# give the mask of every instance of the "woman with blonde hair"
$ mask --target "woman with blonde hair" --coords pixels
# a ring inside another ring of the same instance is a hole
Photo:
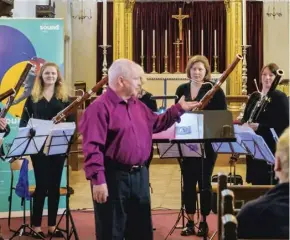
[[[196,234],[198,236],[207,236],[208,232],[208,226],[206,220],[206,218],[209,214],[211,210],[211,177],[217,156],[210,143],[205,143],[205,159],[203,160],[199,157],[189,157],[183,158],[182,165],[183,180],[184,186],[183,191],[183,195],[186,212],[188,216],[188,223],[181,233],[182,236],[187,236]],[[211,80],[211,75],[210,66],[208,60],[205,56],[197,55],[189,59],[186,69],[187,76],[190,80],[189,82],[179,86],[176,91],[177,98],[176,103],[184,94],[186,101],[200,101],[205,94],[212,88],[214,84]],[[222,89],[219,89],[214,95],[204,110],[226,110],[227,107],[225,95]],[[200,193],[201,213],[202,219],[199,225],[197,234],[195,231],[194,216],[196,209],[197,195],[196,186],[198,182]]]
[[[48,235],[50,236],[63,238],[62,232],[55,229],[56,223],[56,219],[60,195],[59,194],[60,183],[65,159],[65,155],[46,156],[42,151],[35,155],[31,155],[31,158],[34,170],[36,184],[36,188],[33,197],[33,210],[32,223],[35,232],[36,232],[44,238],[45,236],[41,229],[41,225],[43,208],[46,195],[48,198]],[[50,120],[70,104],[68,93],[66,88],[58,66],[55,63],[47,62],[41,68],[34,85],[31,95],[27,99],[23,111],[20,123],[20,127],[24,127],[27,126],[29,119],[33,118],[46,120]],[[70,121],[74,121],[74,116],[70,116],[65,120]],[[34,233],[33,238],[41,238]]]

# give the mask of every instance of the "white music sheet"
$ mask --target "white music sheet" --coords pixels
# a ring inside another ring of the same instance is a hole
[[[212,143],[213,148],[215,152],[219,153],[230,154],[230,153],[235,154],[233,153],[242,154],[249,154],[249,153],[246,148],[242,141],[240,136],[237,134],[235,134],[236,140],[236,142],[226,142]]]
[[[61,123],[54,125],[53,124],[53,129],[52,129],[46,142],[45,147],[43,152],[47,155],[53,155],[62,154],[66,153],[70,142],[76,128],[76,124],[73,122],[63,122],[65,123]]]
[[[181,116],[181,121],[178,123],[176,123],[175,135],[175,139],[203,139],[204,135],[203,126],[203,114],[185,113]]]

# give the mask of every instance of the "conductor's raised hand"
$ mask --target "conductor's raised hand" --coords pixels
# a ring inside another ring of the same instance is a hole
[[[179,101],[178,103],[180,104],[183,110],[187,111],[191,111],[193,109],[201,106],[201,103],[196,101],[185,101],[185,96],[182,96]]]
[[[93,199],[98,203],[105,203],[107,200],[108,195],[108,191],[107,184],[105,183],[103,184],[97,185],[93,185]]]

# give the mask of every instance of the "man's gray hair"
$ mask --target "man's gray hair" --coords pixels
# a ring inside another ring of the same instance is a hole
[[[128,59],[118,59],[113,62],[108,71],[108,75],[109,83],[110,86],[115,84],[117,80],[120,76],[129,78],[132,77],[133,73],[137,71],[141,78],[141,75],[143,75],[143,69],[139,65],[132,61]]]

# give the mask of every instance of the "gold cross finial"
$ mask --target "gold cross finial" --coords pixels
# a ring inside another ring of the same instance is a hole
[[[182,10],[183,9],[179,8],[179,14],[177,15],[172,15],[172,18],[177,19],[179,22],[179,38],[181,42],[182,40],[182,20],[186,19],[184,18],[189,18],[189,15],[182,15]]]

